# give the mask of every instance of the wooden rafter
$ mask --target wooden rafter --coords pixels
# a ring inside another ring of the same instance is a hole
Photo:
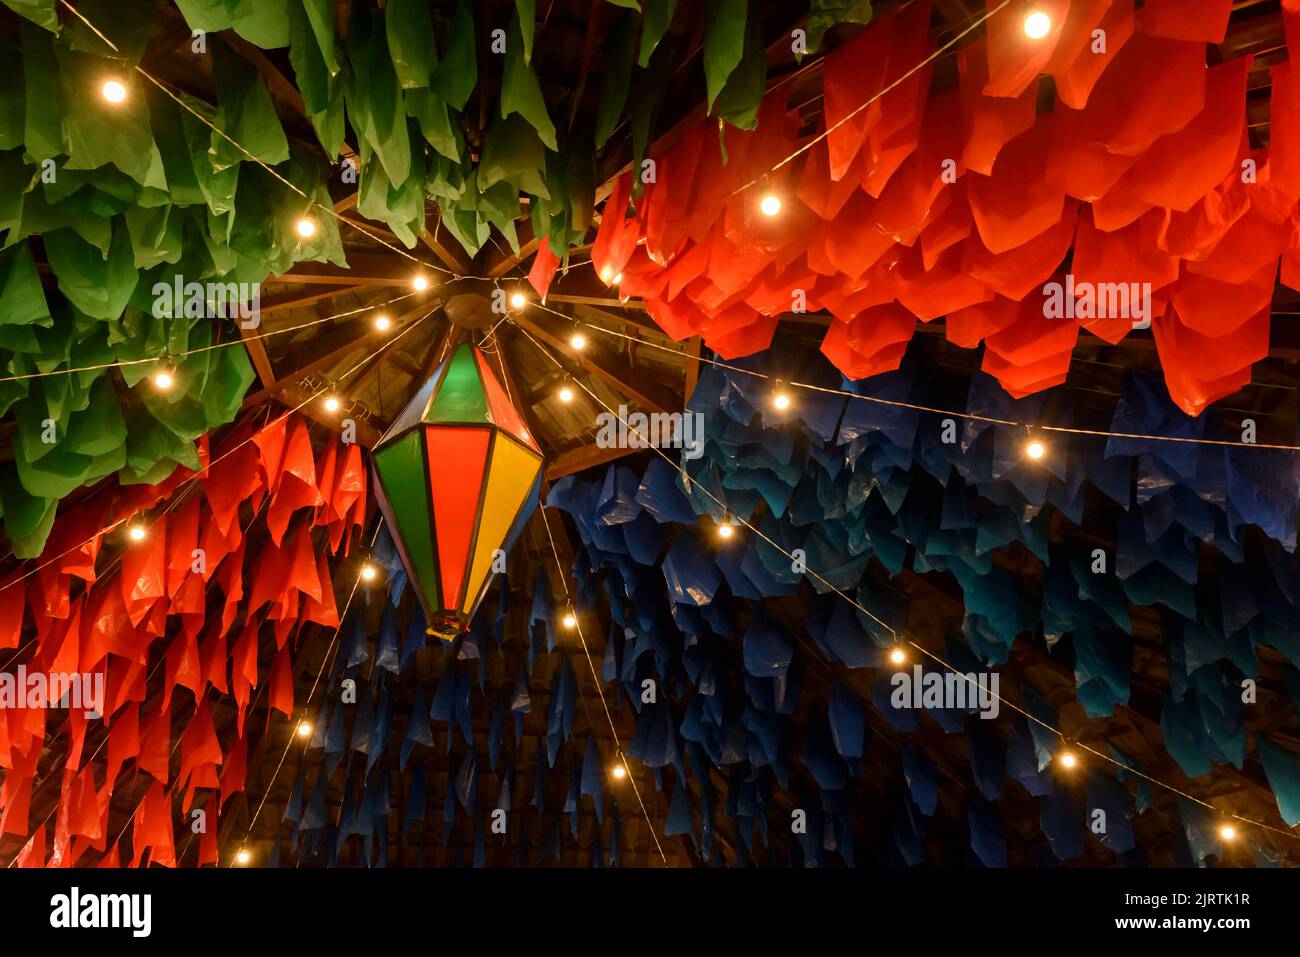
[[[345,268],[328,263],[302,262],[294,264],[288,272],[275,277],[276,281],[345,286],[365,285],[376,286],[410,286],[413,268],[407,260],[387,254],[364,252],[352,252],[347,254],[349,266]]]
[[[603,354],[596,356],[589,350],[577,351],[552,331],[545,321],[528,316],[527,311],[512,314],[512,320],[545,345],[564,355],[569,355],[587,372],[600,379],[621,395],[638,404],[644,412],[668,412],[676,404],[674,398],[658,385],[647,380],[618,356]]]
[[[362,291],[371,287],[366,284],[358,284],[348,287],[335,288],[329,287],[322,289],[313,287],[308,290],[299,290],[263,301],[260,307],[260,313],[263,317],[269,314],[292,309],[302,308],[320,301]]]
[[[323,340],[313,356],[291,372],[280,377],[269,385],[245,398],[244,407],[248,408],[275,396],[301,381],[304,377],[335,365],[357,351],[396,337],[414,318],[429,313],[440,304],[434,300],[423,302],[396,317],[391,328],[385,331],[373,330],[359,336],[351,329],[339,329],[331,336]]]

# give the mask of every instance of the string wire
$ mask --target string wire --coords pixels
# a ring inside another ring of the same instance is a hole
[[[358,307],[298,324],[238,338],[234,338],[189,350],[147,358],[123,360],[80,367],[59,369],[41,372],[0,377],[0,383],[6,382],[36,379],[145,364],[157,364],[168,359],[181,359],[189,356],[260,340],[312,327],[327,322],[382,308],[409,298],[417,294],[413,292],[378,303]]]
[[[250,437],[238,443],[222,453],[217,459],[213,460],[180,485],[170,498],[168,503],[164,508],[162,514],[166,514],[174,507],[185,499],[194,482],[215,465],[249,443],[254,441],[254,436]],[[123,518],[96,533],[78,545],[64,551],[49,561],[45,562],[23,575],[13,579],[0,586],[0,592],[25,579],[53,562],[56,562],[64,556],[83,547],[97,537],[106,534],[129,519]],[[290,409],[277,418],[277,422],[285,419],[310,403],[328,391],[328,388],[323,388],[317,393],[310,396],[296,406]],[[436,310],[431,310],[422,317],[409,325],[390,341],[394,341],[414,328],[430,316]],[[356,364],[341,375],[340,380],[345,379],[369,360],[370,356],[366,356]],[[123,554],[118,554],[102,575],[95,576],[97,581],[108,575],[121,560]],[[124,833],[126,828],[134,819],[139,810],[139,804],[118,835],[118,841]],[[93,760],[107,742],[107,735],[105,738],[91,755],[89,760]],[[57,810],[57,806],[50,812],[37,830],[45,827],[51,817]],[[161,658],[146,677],[146,681],[154,675],[161,663]],[[169,759],[173,755],[180,742],[179,737],[169,753]],[[14,857],[6,867],[12,867],[18,857]],[[259,511],[266,503],[269,497],[265,497],[259,507]],[[314,684],[307,701],[315,691],[316,685]],[[334,635],[337,637],[337,627]],[[259,805],[258,812],[260,813],[261,806]],[[340,615],[340,624],[343,619]],[[274,784],[274,775],[271,783]],[[263,805],[266,799],[264,794]],[[208,588],[212,584],[210,580]],[[316,680],[319,681],[319,673]],[[349,603],[352,597],[349,596]],[[277,775],[279,769],[277,766]]]
[[[0,592],[12,587],[60,560],[67,555],[82,548],[131,520],[135,516],[124,516],[92,534],[83,541],[36,565],[20,575],[12,577],[0,586]],[[255,439],[251,436],[236,444],[202,467],[177,488],[177,495],[222,461]],[[328,384],[276,417],[275,422],[284,420],[328,392],[331,388]],[[380,348],[387,348],[429,318],[436,309],[436,305],[430,312],[409,324]],[[356,364],[339,376],[340,383],[373,357],[373,353],[365,356]]]
[[[1255,443],[1209,438],[1158,435],[1100,430],[1027,422],[877,397],[840,389],[792,380],[745,368],[701,355],[695,358],[714,367],[764,380],[776,380],[791,387],[891,407],[1038,432],[1046,432],[1110,438],[1154,441],[1224,447],[1300,452],[1300,446],[1276,443]],[[533,304],[556,316],[609,336],[626,340],[681,357],[683,352],[642,337],[620,332],[572,317],[539,303]]]
[[[420,266],[457,278],[463,278],[459,273],[424,261],[405,250],[389,242],[360,223],[343,216],[330,206],[320,203],[213,123],[160,80],[156,78],[137,63],[132,65],[133,69],[190,114],[308,203],[309,207],[320,210],[340,223],[345,223],[357,229],[374,241]],[[68,0],[59,2],[115,53],[121,56],[121,50],[97,27]]]
[[[604,688],[598,675],[585,637],[582,633],[582,623],[575,609],[571,609],[578,639],[582,645],[582,653],[586,658],[586,664],[591,672],[591,681],[595,686],[595,691],[601,699],[601,706],[604,711],[604,719],[610,726],[610,735],[614,736],[614,747],[630,784],[640,806],[642,817],[646,819],[646,827],[654,841],[655,848],[659,853],[659,860],[668,863],[668,857],[663,852],[663,845],[659,843],[659,834],[650,818],[650,814],[641,798],[641,792],[623,749],[610,707],[604,698]],[[543,526],[546,530],[546,537],[551,545],[551,557],[555,559],[555,573],[564,589],[564,605],[570,605],[568,577],[564,572],[564,565],[560,560],[559,550],[555,543],[555,536],[551,532],[551,521],[547,516],[545,503],[539,503]],[[506,348],[502,339],[497,339],[497,327],[510,317],[509,311],[494,324],[488,333],[498,345],[497,360],[500,365],[500,377],[506,386],[506,397],[513,404],[515,400],[510,390],[510,378],[506,371]],[[581,698],[582,710],[586,714],[586,698]],[[588,712],[588,724],[593,724]]]
[[[289,730],[288,740],[269,781],[263,791],[262,798],[250,819],[240,846],[247,844],[260,814],[268,799],[295,739],[296,728],[309,715],[311,702],[327,667],[331,664],[333,654],[341,629],[360,584],[361,576],[358,572],[342,610],[339,615],[339,623],[333,628],[330,641],[303,706],[303,715]],[[368,544],[368,548],[372,548],[384,523],[381,517]],[[304,750],[310,749],[310,737],[304,745]]]
[[[793,387],[841,395],[848,397],[935,414],[949,415],[965,419],[1009,426],[1030,428],[1052,432],[1122,438],[1141,439],[1211,445],[1262,448],[1291,451],[1300,451],[1300,446],[1293,446],[1257,443],[1234,442],[1225,440],[1199,439],[1186,437],[1158,436],[1111,432],[1099,430],[1088,430],[1059,426],[1031,425],[1013,420],[1002,419],[936,408],[860,395],[856,393],[808,384],[791,381],[788,383]],[[347,223],[365,234],[378,243],[419,265],[458,278],[468,278],[445,268],[426,263],[402,249],[389,243],[380,236],[370,232],[367,228],[356,222],[340,215],[331,207],[321,204],[269,165],[262,161],[246,148],[220,129],[164,84],[137,64],[133,64],[134,69],[166,95],[237,149],[255,163],[260,166],[292,191],[307,201],[311,207],[320,209],[340,223]],[[826,138],[837,129],[854,118],[886,94],[897,87],[943,55],[963,38],[976,29],[993,16],[1010,5],[1012,0],[1004,0],[999,6],[986,12],[957,34],[947,43],[935,50],[930,55],[862,104],[781,160],[768,170],[732,191],[731,196],[735,196],[760,183],[769,175],[792,162],[798,157]],[[1143,778],[1165,789],[1213,810],[1213,806],[1204,801],[1128,766],[1108,755],[1104,754],[1076,741],[1078,747],[1102,758],[1132,774]],[[862,606],[856,600],[828,582],[805,564],[805,568],[811,575],[827,585],[840,597],[851,603],[856,609],[883,626],[897,639],[897,632]],[[656,447],[650,446],[662,457],[677,469],[685,481],[690,482],[723,509],[724,514],[731,514],[726,505],[701,484],[693,481],[683,469],[661,450]],[[63,5],[113,51],[120,54],[119,48],[67,0],[59,0]],[[922,647],[910,639],[905,639],[909,645],[941,665],[969,682],[974,682],[971,678],[933,653]],[[1014,710],[1048,730],[1064,738],[1060,731],[1011,702],[996,695],[999,701],[1006,704]],[[737,521],[765,542],[791,559],[790,554],[739,516],[733,516],[733,520]],[[1284,830],[1231,813],[1230,816],[1245,823],[1294,838],[1300,837],[1292,832]],[[626,428],[627,424],[616,411],[612,409],[581,381],[575,380],[579,386],[596,402],[617,417]],[[706,361],[713,365],[765,379],[773,378],[765,374],[742,369],[702,357],[701,361]],[[671,352],[675,351],[644,340],[607,330],[584,322],[583,325],[611,335],[619,335],[652,347],[664,349]],[[545,355],[563,370],[563,365],[529,334],[527,330],[516,324],[517,328]],[[44,567],[47,562],[24,575],[1,586],[0,591],[25,578]],[[589,651],[583,638],[583,646],[594,675],[594,665],[591,660]],[[110,531],[126,519],[122,519],[103,530],[100,534]],[[216,462],[212,462],[188,481],[193,481]],[[286,416],[306,405],[310,398],[285,414]],[[67,551],[73,551],[92,540],[95,536],[79,545]],[[627,763],[620,746],[619,755],[626,767]],[[658,847],[659,842],[652,826],[651,831]],[[407,327],[407,331],[424,320],[422,319]],[[87,370],[60,370],[65,372],[82,371],[91,371]],[[158,360],[136,360],[133,362],[156,361]],[[557,315],[563,316],[563,314],[547,309]],[[602,692],[601,701],[604,706],[604,697]],[[564,586],[568,595],[567,581]],[[550,535],[549,523],[546,529]],[[608,709],[606,705],[606,713],[609,718]],[[264,794],[263,805],[267,798]],[[581,639],[581,631],[579,627],[579,634]],[[612,731],[612,718],[610,718]],[[54,560],[63,556],[59,555]],[[642,803],[643,813],[645,809]],[[661,857],[663,853],[660,847]]]
[[[1222,817],[1228,817],[1245,824],[1299,841],[1300,834],[1249,818],[1231,811],[1224,811],[1196,796],[1134,768],[1110,755],[1097,750],[1076,739],[1070,739],[1064,732],[1013,702],[985,687],[981,692],[989,694],[1002,704],[1056,736],[1126,772],[1141,778],[1165,790],[1195,803]],[[965,673],[939,655],[925,648],[905,635],[901,641],[976,688],[979,684],[974,677]],[[727,506],[702,484],[692,479],[681,466],[656,445],[648,446],[677,471],[689,488],[697,488],[728,514]],[[875,621],[880,621],[855,598],[827,581],[828,588],[858,611]],[[575,382],[598,404],[632,431],[621,414],[606,403],[582,381],[575,378]],[[792,560],[792,556],[746,520],[732,513],[735,521]],[[524,328],[516,322],[517,327],[540,352],[559,368],[565,368],[562,363]],[[805,570],[821,581],[826,581],[803,562]],[[887,626],[897,642],[897,633]]]
[[[651,819],[622,746],[621,741],[605,696],[604,689],[582,629],[581,618],[576,608],[571,608],[575,623],[575,628],[615,745],[616,753],[631,786],[661,860],[666,863],[667,859],[655,827]],[[563,568],[549,523],[547,507],[542,505],[541,513],[556,565],[557,574],[564,588],[566,603],[570,596],[566,573]]]
[[[1013,0],[1004,0],[999,6],[982,14],[947,42],[891,83],[886,86],[852,111],[785,157],[769,169],[732,191],[728,196],[733,197],[764,181],[768,176],[792,162],[845,124],[853,119],[888,93],[940,58],[967,36],[981,26],[992,17],[1010,5]]]

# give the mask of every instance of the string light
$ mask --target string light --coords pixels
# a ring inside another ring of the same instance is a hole
[[[248,850],[241,848],[237,853],[235,857],[236,863],[240,865],[246,865],[251,859],[251,855]]]
[[[517,311],[522,310],[528,302],[527,298],[521,291],[515,291],[510,297],[510,306]]]
[[[906,663],[907,659],[907,655],[902,647],[894,647],[889,654],[889,661],[896,666],[900,666]]]
[[[729,514],[724,514],[723,520],[717,525],[717,534],[720,539],[727,540],[732,538],[735,532],[735,525]]]
[[[374,326],[377,331],[387,331],[391,326],[391,321],[388,316],[384,314],[379,314],[374,321]]]
[[[572,389],[566,385],[561,388],[558,394],[561,401],[567,403],[571,402],[574,396]]]
[[[127,94],[126,86],[119,79],[109,79],[102,84],[101,91],[103,98],[112,104],[119,104],[125,101]]]
[[[133,524],[128,530],[128,535],[131,540],[135,542],[143,541],[147,537],[147,532],[144,526],[140,524]]]
[[[309,239],[316,235],[317,229],[317,223],[312,217],[304,216],[297,220],[295,227],[298,236],[304,239]]]
[[[761,198],[760,205],[760,210],[765,216],[774,217],[780,213],[782,206],[780,198],[774,194],[768,193]]]
[[[1143,774],[1123,762],[1092,751],[1118,768],[1139,776],[1152,783],[1173,793],[1177,794],[1210,810],[1215,810],[1207,802],[1156,778]],[[860,603],[839,589],[826,582],[829,588],[861,613],[871,618],[893,634],[893,629],[874,615]],[[1041,727],[1058,735],[1063,733],[1012,702],[995,694],[999,700]],[[1072,769],[1078,766],[1079,758],[1065,746],[1056,754],[1055,759],[1064,769]],[[551,360],[556,366],[560,366],[560,361],[525,330],[521,330],[525,337],[545,356]],[[1258,821],[1246,821],[1259,828],[1288,837],[1297,837],[1291,831],[1283,830]],[[939,656],[923,649],[925,655],[955,674],[960,674],[960,670]],[[690,478],[682,467],[677,465],[661,450],[656,450],[660,456],[677,470],[686,481]],[[762,532],[747,525],[762,539],[778,551],[785,551],[777,543],[763,536]],[[890,654],[890,659],[896,663],[906,658],[900,647],[896,647]],[[1236,830],[1229,825],[1224,825],[1226,831],[1221,829],[1220,833],[1228,839],[1236,835]],[[589,390],[591,397],[613,415],[619,415]],[[701,489],[705,494],[721,507],[724,503],[705,489]],[[808,569],[809,573],[820,580],[825,582],[814,570]],[[1022,423],[1007,422],[1003,424],[1024,426]],[[844,393],[853,397],[864,398],[853,393]],[[755,373],[763,378],[769,378],[759,373]],[[1130,436],[1138,439],[1144,436]],[[1061,427],[1059,431],[1068,431]],[[722,363],[714,363],[718,365],[726,365]],[[743,372],[749,370],[736,369]],[[1062,734],[1062,742],[1066,740]],[[558,566],[558,553],[556,559]]]
[[[577,351],[582,351],[586,345],[586,338],[581,332],[574,332],[570,339],[570,344],[573,349]]]
[[[773,397],[773,404],[776,409],[780,411],[785,411],[790,407],[791,401],[789,396],[782,387],[780,380],[777,380],[775,386]]]
[[[311,723],[303,721],[297,725],[296,732],[299,737],[307,737],[311,734],[313,729]]]
[[[562,625],[567,630],[572,630],[576,627],[577,621],[576,616],[572,610],[566,612],[562,619]]]
[[[418,292],[424,292],[429,288],[430,284],[429,279],[423,275],[418,274],[412,278],[411,284],[413,289]]]
[[[369,582],[374,581],[378,574],[377,570],[375,566],[367,562],[361,567],[360,576],[364,581]]]
[[[614,280],[615,274],[612,268],[608,266],[606,266],[601,269],[599,274],[602,281],[608,285]]]
[[[174,376],[170,369],[162,369],[155,373],[152,378],[153,385],[160,391],[167,391],[171,389],[175,383]]]
[[[791,381],[791,387],[827,395],[835,395],[858,401],[1018,429],[1094,437],[1154,441],[1207,446],[1294,452],[1300,452],[1300,445],[1252,443],[1223,439],[1213,439],[1196,436],[1171,436],[1156,434],[1113,431],[1031,423],[958,410],[882,398],[832,387]],[[680,356],[682,352],[652,340],[583,322],[587,328],[655,350]],[[702,355],[695,360],[714,367],[758,379],[771,380],[773,376]],[[560,318],[572,321],[572,317],[540,304],[540,308]]]
[[[336,396],[331,395],[325,398],[323,405],[326,412],[335,413],[339,411],[341,407],[341,400]]]
[[[1028,442],[1025,447],[1025,453],[1028,458],[1032,460],[1041,460],[1045,454],[1046,449],[1041,441],[1035,439]]]
[[[1034,11],[1029,13],[1024,22],[1024,32],[1030,39],[1039,40],[1047,36],[1053,25],[1050,17],[1047,13],[1040,11]]]
[[[626,769],[620,764],[614,766],[611,773],[614,778],[620,780],[626,777]]]
[[[1222,839],[1228,841],[1234,840],[1236,836],[1236,830],[1231,824],[1224,824],[1219,829],[1219,834]]]

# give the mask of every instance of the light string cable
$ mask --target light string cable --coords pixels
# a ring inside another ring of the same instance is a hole
[[[252,436],[233,446],[216,459],[210,462],[209,464],[179,486],[170,499],[162,514],[166,514],[174,507],[189,496],[187,494],[193,487],[193,483],[199,479],[206,471],[216,464],[236,451],[254,440]],[[52,561],[56,561],[65,555],[82,547],[92,541],[99,535],[105,534],[129,519],[123,519],[112,524],[89,538],[80,544],[71,548],[52,559]],[[327,389],[322,389],[320,392],[307,398],[301,403],[293,408],[288,410],[275,420],[277,422],[285,419],[299,410],[324,393]],[[117,564],[121,561],[122,553],[119,553],[113,560],[103,573],[97,576],[97,582],[113,571]],[[25,575],[19,578],[0,586],[1,591],[22,580],[43,568],[50,563],[46,562]],[[341,378],[345,378],[350,375],[362,366],[371,357],[367,356],[343,374]],[[398,336],[394,337],[394,341],[406,332],[413,328],[425,319],[432,314],[432,310],[415,322],[410,324]],[[93,760],[107,742],[108,739],[106,735],[104,739],[92,754],[88,760]],[[130,825],[139,809],[139,805],[135,810],[118,836],[118,841],[125,832],[125,827]],[[161,663],[161,658],[146,677],[146,682],[153,677]],[[48,824],[49,819],[57,810],[57,804],[42,823],[41,828]],[[179,745],[179,737],[177,741],[173,746],[169,755],[169,759],[174,754],[176,749]],[[259,506],[259,514],[269,499],[268,495]],[[16,857],[5,867],[12,867],[18,857]],[[210,587],[215,578],[205,586],[205,590]],[[316,685],[314,683],[311,694],[314,694]],[[253,521],[257,519],[257,513],[254,514]],[[344,618],[340,616],[340,624]],[[335,631],[335,637],[337,637],[337,628]],[[261,806],[259,805],[258,811],[260,812]],[[259,696],[260,698],[261,689],[259,689]],[[316,680],[319,681],[319,673]],[[351,600],[351,596],[349,596],[349,603]],[[262,802],[265,803],[265,796]],[[12,661],[13,656],[11,656],[10,661]],[[280,762],[283,763],[283,757]],[[310,702],[310,694],[308,699]]]
[[[125,516],[100,529],[79,543],[68,548],[0,585],[0,593],[57,562],[67,555],[82,548],[99,537],[110,533],[120,526],[130,521],[135,516]],[[252,441],[254,437],[250,436],[230,448],[198,470],[178,488],[177,493],[201,477],[213,467]],[[274,419],[275,423],[281,422],[327,393],[331,387],[326,385]],[[386,342],[381,348],[388,348],[429,318],[437,310],[436,305],[421,318],[411,323]],[[375,356],[371,353],[365,356],[361,360],[338,377],[340,383]]]
[[[1060,739],[1160,788],[1191,801],[1213,812],[1220,817],[1229,817],[1248,825],[1299,841],[1300,834],[1221,809],[1200,798],[1137,769],[1074,738],[996,692],[987,691],[998,701]],[[979,683],[972,677],[905,635],[900,638],[896,631],[873,614],[851,595],[830,583],[804,562],[805,571],[861,613],[884,627],[896,641],[901,641],[977,689]],[[651,444],[649,447],[677,471],[689,488],[698,489],[734,520],[793,562],[795,557],[746,520],[733,512],[703,484],[691,478],[683,468],[660,448]],[[606,403],[582,381],[575,377],[574,381],[595,402],[631,430],[624,417]],[[525,329],[516,323],[516,327],[557,367],[564,370],[563,364]]]
[[[792,162],[867,109],[878,100],[935,61],[939,59],[968,35],[976,30],[992,17],[1012,4],[1012,0],[1004,0],[1000,5],[980,15],[943,45],[939,47],[916,65],[836,122],[782,159],[769,169],[727,194],[728,198],[733,197],[764,181],[768,176]]]
[[[453,270],[429,263],[393,244],[360,223],[339,214],[333,207],[320,203],[209,120],[161,81],[153,76],[138,64],[132,64],[133,69],[180,106],[295,193],[306,201],[311,208],[318,209],[332,217],[339,223],[350,225],[371,239],[423,268],[430,269],[455,278],[467,278]],[[68,0],[58,1],[115,53],[121,56],[121,50],[97,27]]]
[[[667,862],[656,828],[650,817],[629,764],[622,748],[621,741],[605,697],[604,691],[581,627],[581,621],[576,608],[571,608],[577,633],[615,745],[617,756],[622,765],[662,861]],[[564,590],[566,605],[572,604],[567,578],[550,525],[546,505],[539,501],[539,508],[555,564],[557,575]],[[487,333],[497,345],[496,352],[509,402],[514,403],[510,385],[511,377],[507,370],[504,342],[496,336],[496,328],[510,317],[508,312]],[[589,724],[594,726],[587,708],[585,697],[579,697]]]
[[[656,826],[652,821],[623,748],[606,699],[603,687],[582,629],[581,618],[576,607],[571,609],[577,634],[616,748],[616,755],[630,784],[661,860],[667,864],[667,859],[658,835]],[[542,505],[540,509],[556,566],[557,574],[564,588],[566,601],[569,602],[570,596],[566,575],[559,557],[547,514],[547,506]]]
[[[241,846],[246,846],[252,835],[253,830],[276,782],[294,742],[296,726],[309,717],[311,703],[327,667],[331,666],[342,625],[345,621],[362,579],[359,571],[353,582],[346,601],[339,615],[338,623],[332,630],[330,641],[303,705],[303,715],[289,729],[288,739],[277,764],[263,791],[262,798],[249,821]],[[368,543],[368,549],[372,549],[385,522],[381,516]],[[311,748],[310,737],[304,744],[304,751]]]
[[[385,301],[358,307],[298,324],[238,338],[234,338],[189,350],[140,359],[129,359],[74,368],[57,369],[48,371],[0,377],[0,383],[44,378],[139,365],[157,364],[172,359],[180,359],[190,356],[294,332],[328,322],[383,308],[412,297],[418,293],[412,292]],[[443,285],[448,285],[459,280],[453,279]]]
[[[50,820],[60,810],[60,802],[55,802],[51,810],[23,844],[23,849],[36,833],[44,830]],[[88,767],[108,743],[111,732],[111,726],[86,761],[84,766]],[[127,828],[130,827],[139,811],[141,805],[137,804],[112,843],[110,847],[119,843]],[[121,562],[123,556],[120,552],[97,578],[97,582],[103,580],[111,574]],[[255,524],[262,512],[266,509],[270,496],[265,496],[247,526],[241,531],[245,533]],[[159,658],[145,677],[145,686],[165,663],[165,656]],[[204,586],[204,595],[205,601],[214,585],[217,584],[217,578],[214,574]],[[168,755],[169,764],[181,742],[181,736],[177,736],[177,740],[172,746]],[[184,499],[188,499],[188,495],[182,494],[178,491],[169,505]],[[14,866],[21,855],[22,849],[6,865],[6,869]],[[60,780],[55,775],[51,774],[39,784]],[[109,786],[115,782],[106,782]],[[199,702],[196,700],[196,709]]]
[[[1254,443],[1221,439],[1156,435],[1098,430],[1020,421],[882,398],[835,388],[790,380],[759,371],[748,369],[701,355],[691,358],[721,369],[764,380],[778,380],[785,386],[897,408],[1038,432],[1047,432],[1109,438],[1141,440],[1237,448],[1264,449],[1300,453],[1300,445],[1272,443]],[[641,337],[616,331],[566,314],[539,303],[531,304],[570,323],[576,323],[596,332],[642,345],[681,357],[681,351]]]

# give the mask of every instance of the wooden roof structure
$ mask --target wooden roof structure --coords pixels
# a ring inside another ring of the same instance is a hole
[[[532,305],[502,321],[487,308],[494,288],[520,288],[538,244],[526,214],[517,222],[518,254],[497,234],[472,258],[441,225],[431,202],[415,255],[456,275],[434,274],[427,292],[411,293],[412,263],[377,241],[397,242],[387,228],[356,213],[356,186],[330,181],[350,268],[303,263],[262,286],[261,326],[244,334],[258,380],[249,391],[240,417],[298,406],[324,432],[351,418],[361,444],[371,447],[456,341],[479,343],[503,378],[545,455],[547,483],[643,451],[596,448],[591,439],[596,407],[581,392],[571,404],[556,398],[562,374],[531,339],[541,342],[575,377],[610,403],[652,411],[682,410],[699,374],[701,343],[669,339],[634,301],[623,301],[596,276],[581,246],[553,282],[544,311]],[[538,0],[535,68],[547,92],[558,91],[573,115],[594,114],[613,9],[605,0]],[[1256,367],[1254,382],[1224,405],[1259,422],[1260,441],[1292,441],[1300,377],[1300,294],[1277,287],[1270,357]],[[249,754],[247,787],[222,814],[222,848],[251,828],[244,842],[261,861],[272,855],[295,774],[281,773],[274,760],[291,730],[267,723],[265,701],[259,699],[248,720],[258,731]],[[1123,747],[1155,778],[1188,784],[1159,741],[1160,690],[1168,684],[1157,615],[1136,619],[1133,700],[1106,723],[1106,738]],[[488,697],[510,696],[528,625],[526,592],[541,567],[562,594],[551,550],[567,571],[575,548],[563,521],[553,517],[548,530],[538,513],[521,543],[528,570],[510,579],[517,598],[506,611],[506,654],[492,660],[486,674]],[[1286,55],[1278,0],[1236,0],[1220,58],[1252,53],[1248,110],[1251,143],[1268,144],[1269,66]],[[650,150],[654,155],[704,115],[701,55],[706,5],[681,3],[667,36],[676,65]],[[1112,345],[1084,332],[1063,394],[1108,421],[1125,370],[1157,365],[1150,332],[1137,332]],[[957,770],[970,762],[968,741],[930,726],[916,739],[941,771],[941,806],[929,835],[937,859],[963,864],[965,775]],[[177,89],[210,98],[214,82],[204,61],[189,53],[190,30],[172,2],[159,3],[142,65]],[[819,110],[818,57],[798,65],[789,50],[789,31],[800,24],[801,4],[761,2],[769,48],[769,84],[789,83],[810,131]],[[944,630],[961,627],[961,592],[938,579],[904,573],[909,629],[923,643],[941,649]],[[228,42],[266,80],[284,126],[299,143],[319,150],[284,51],[263,51],[231,35]],[[475,834],[461,827],[445,845],[433,816],[403,836],[399,824],[388,831],[390,864],[441,866],[467,862]],[[861,846],[874,849],[883,863],[900,762],[891,759],[855,783]],[[1065,705],[1066,724],[1081,724],[1072,675],[1036,639],[1016,641],[1012,665]],[[1217,778],[1225,805],[1257,820],[1276,820],[1277,808],[1262,769],[1252,757],[1243,769],[1223,768]],[[640,815],[624,813],[624,843],[645,866],[703,866],[689,839],[663,839],[661,859]],[[611,743],[598,691],[578,645],[572,647],[580,694],[574,737]],[[1023,801],[1020,815],[1008,819],[1010,864],[1033,864],[1041,838],[1035,802]],[[783,317],[774,350],[815,351],[830,317],[815,314]],[[794,724],[826,702],[832,679],[843,679],[869,700],[870,686],[837,664],[810,673]],[[598,156],[598,202],[632,162],[631,131],[624,126]],[[931,30],[941,44],[965,28],[985,7],[977,0],[937,0]],[[1178,827],[1160,814],[1133,821],[1153,865],[1175,862],[1163,833]],[[326,629],[301,635],[300,685],[337,651]],[[526,720],[525,755],[515,762],[527,793],[546,716],[537,706]],[[480,75],[478,121],[464,131],[471,146],[481,145],[499,77],[488,70]],[[635,769],[651,824],[662,833],[670,791],[656,789],[646,768]],[[567,344],[572,328],[558,313],[654,344],[601,336],[579,353]],[[594,852],[591,815],[584,811],[582,839],[565,839],[561,863],[585,866]],[[431,790],[449,794],[464,747],[460,742],[440,759]],[[941,365],[956,377],[971,373],[978,357],[940,342]],[[407,708],[416,683],[436,684],[434,662],[423,658],[399,682]],[[508,22],[513,0],[480,0],[480,29]],[[870,746],[894,754],[901,739],[871,712]],[[562,804],[573,768],[561,765],[547,779],[547,806]],[[1283,718],[1264,714],[1257,725],[1296,751],[1300,743]],[[330,414],[308,399],[326,383],[345,399],[344,414]],[[1264,660],[1261,685],[1280,693],[1285,659],[1276,654]],[[139,781],[119,790],[114,832],[144,790]],[[1037,573],[1033,558],[1014,549],[998,563],[1029,579]],[[769,603],[798,634],[804,608],[793,598]],[[59,799],[53,778],[33,798],[32,815],[39,820]],[[538,864],[551,836],[523,812]],[[941,57],[933,81],[938,88],[956,83],[954,57]],[[516,852],[488,841],[488,866],[517,864]],[[724,861],[735,862],[737,838],[725,823],[717,836]],[[624,705],[613,716],[623,742],[631,738],[634,717]],[[344,794],[337,786],[328,793],[328,816],[337,820]],[[1108,864],[1110,859],[1091,844],[1078,865]],[[1273,848],[1291,864],[1300,864],[1295,843],[1279,842]],[[546,698],[552,674],[534,675],[534,700]],[[370,323],[380,309],[393,319],[392,329],[378,333]],[[484,795],[500,784],[494,769],[481,769]],[[336,3],[339,31],[345,31],[351,0]],[[15,837],[0,838],[0,859],[16,855]],[[452,2],[432,0],[436,18],[449,20]],[[360,844],[353,839],[339,859],[356,862]],[[831,49],[853,30],[842,26],[827,37]],[[1113,529],[1087,529],[1102,544],[1112,539]],[[1051,108],[1051,81],[1043,83],[1041,109]],[[475,733],[486,733],[490,716],[475,714]],[[597,659],[604,635],[587,635]],[[13,16],[0,15],[0,31],[14,30]],[[942,333],[942,318],[921,328],[924,333]],[[381,601],[364,612],[373,628]],[[9,438],[0,426],[0,459]],[[773,822],[792,809],[778,803]],[[220,732],[234,716],[218,714]],[[773,828],[773,842],[789,840]]]

